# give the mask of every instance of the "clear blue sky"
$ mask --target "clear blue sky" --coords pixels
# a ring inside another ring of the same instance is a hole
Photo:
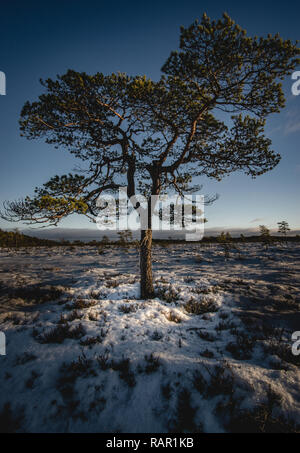
[[[279,32],[283,38],[300,39],[299,24],[300,4],[294,1],[276,2],[272,1],[228,2],[190,0],[138,1],[90,1],[65,0],[46,2],[12,0],[8,2],[1,2],[0,55],[0,70],[5,72],[7,77],[7,96],[0,96],[0,150],[1,156],[0,179],[0,201],[18,198],[32,193],[33,188],[45,182],[54,174],[63,174],[73,169],[75,162],[64,150],[56,150],[43,142],[29,141],[19,136],[18,123],[20,111],[25,101],[34,99],[41,93],[39,78],[54,77],[70,68],[91,73],[99,71],[106,74],[118,71],[134,74],[144,74],[155,79],[160,78],[160,69],[171,50],[177,49],[180,25],[187,26],[205,12],[213,18],[218,18],[225,11],[251,35],[262,35]],[[292,80],[286,80],[284,85],[287,99],[286,109],[268,121],[267,134],[273,141],[273,149],[281,153],[282,161],[275,170],[254,180],[242,174],[231,175],[221,183],[205,180],[203,192],[209,194],[218,192],[221,198],[206,211],[210,227],[253,228],[262,223],[274,228],[278,220],[287,219],[293,228],[300,228],[299,190],[300,170],[299,140],[300,134],[300,97],[292,96],[291,91]],[[83,218],[73,217],[63,222],[61,226],[76,228],[93,226]],[[11,228],[16,226],[0,220],[0,228]]]

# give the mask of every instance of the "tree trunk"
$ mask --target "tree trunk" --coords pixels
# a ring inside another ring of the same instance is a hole
[[[140,282],[141,292],[141,299],[150,299],[154,297],[154,292],[152,272],[152,229],[146,230],[141,230],[140,253],[140,266],[141,278]]]

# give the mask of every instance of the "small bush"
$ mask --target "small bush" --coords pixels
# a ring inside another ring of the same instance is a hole
[[[157,290],[157,297],[162,300],[168,303],[172,303],[178,301],[180,297],[178,293],[171,285],[166,289],[167,288],[161,288]]]
[[[137,311],[138,307],[136,304],[124,304],[119,307],[119,311],[120,311],[125,314],[134,313]]]
[[[192,299],[184,305],[186,312],[190,314],[201,315],[205,313],[214,312],[216,312],[218,309],[214,302],[209,300],[203,299],[200,301],[196,301]]]
[[[90,372],[92,368],[92,360],[87,358],[85,354],[83,352],[78,358],[78,359],[68,364],[63,364],[61,370],[67,373],[72,373],[70,374],[77,376],[75,377],[84,376],[91,373]],[[92,373],[93,375],[96,373]]]
[[[105,283],[106,287],[109,288],[116,288],[118,287],[120,283],[116,280],[107,280]]]
[[[211,333],[207,331],[204,331],[199,329],[199,330],[196,331],[197,334],[202,340],[210,342],[214,342],[216,339],[216,337]]]
[[[244,335],[239,334],[235,342],[231,342],[226,346],[226,350],[231,353],[234,358],[238,360],[246,360],[251,358],[253,350],[254,344],[254,340]]]
[[[63,315],[62,313],[59,322],[59,324],[66,324],[69,322],[73,322],[71,321],[82,319],[84,315],[77,310],[73,310],[69,315]]]
[[[146,366],[145,366],[144,370],[146,374],[150,374],[157,371],[160,366],[161,366],[161,362],[159,358],[160,357],[155,357],[152,353],[149,355],[145,355]]]
[[[197,428],[194,421],[197,410],[191,404],[191,394],[189,390],[184,387],[177,395],[176,415],[174,420],[170,423],[169,430],[171,433],[175,433],[196,432]]]
[[[192,288],[191,292],[195,294],[202,294],[207,295],[213,293],[211,294],[215,294],[219,291],[219,287],[217,286],[213,286],[209,287],[205,287],[207,288],[199,287]]]
[[[57,381],[57,388],[65,398],[72,399],[74,392],[74,385],[78,377],[84,377],[95,376],[97,375],[93,368],[93,364],[92,360],[87,358],[84,353],[78,357],[78,359],[69,363],[63,363],[60,370],[60,375]]]
[[[92,336],[80,341],[80,345],[82,346],[86,346],[90,347],[96,344],[98,344],[102,343],[103,340],[100,335],[96,336]]]
[[[221,331],[235,329],[237,325],[232,322],[225,321],[221,321],[216,327],[216,331],[219,332]]]
[[[274,410],[281,405],[282,397],[274,392],[270,385],[266,393],[267,393],[267,397],[266,401],[260,404],[252,410],[248,409],[241,409],[235,405],[229,421],[226,425],[226,427],[230,432],[237,433],[300,433],[300,425],[282,415],[275,415]]]
[[[159,341],[163,338],[163,334],[157,330],[155,330],[151,335],[151,337],[150,335],[151,340],[155,341]]]
[[[105,352],[101,354],[99,354],[96,358],[97,361],[101,369],[102,370],[104,371],[110,368],[111,364],[109,360],[109,351],[107,350],[105,350]]]
[[[88,318],[91,322],[92,321],[96,322],[102,320],[104,324],[105,323],[107,322],[108,314],[103,310],[99,311],[101,312],[92,313],[94,312],[89,312],[88,314]]]
[[[94,300],[98,300],[100,299],[102,295],[101,296],[101,292],[97,291],[91,291],[91,293],[89,295],[90,299]]]
[[[17,365],[23,365],[29,362],[37,359],[37,356],[31,353],[25,352],[24,353],[16,356],[14,364]]]
[[[86,346],[90,347],[96,344],[101,344],[106,336],[107,336],[108,330],[105,330],[102,328],[101,327],[100,334],[96,336],[91,336],[81,340],[80,343],[81,346]]]
[[[111,366],[112,369],[119,372],[119,377],[126,382],[129,387],[134,387],[136,384],[136,382],[134,374],[131,369],[130,364],[130,359],[128,358],[126,359],[124,358],[117,362],[116,361],[112,361]]]
[[[64,307],[68,310],[80,309],[84,309],[89,308],[94,306],[99,302],[94,300],[88,299],[89,300],[80,299],[76,299],[72,304],[68,304]]]
[[[67,323],[65,324],[60,324],[55,327],[47,332],[36,336],[37,341],[42,344],[51,343],[62,343],[66,339],[79,339],[86,334],[84,327],[81,323],[73,328]]]
[[[300,365],[300,356],[293,355],[291,345],[282,341],[277,341],[276,339],[272,339],[269,343],[264,346],[265,350],[268,354],[277,355],[279,358],[285,362],[299,367]]]
[[[202,394],[208,397],[213,397],[219,395],[228,395],[232,396],[234,392],[234,380],[232,372],[230,367],[225,361],[220,365],[216,365],[213,369],[213,371],[207,367],[205,367],[210,377],[210,380],[206,381],[203,377],[199,371],[194,378],[194,385],[197,390]]]

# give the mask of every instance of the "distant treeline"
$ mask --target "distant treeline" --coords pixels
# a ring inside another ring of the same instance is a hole
[[[44,246],[54,246],[58,244],[57,242],[52,240],[42,239],[25,235],[18,231],[10,232],[12,231],[5,231],[0,229],[0,247],[10,247],[8,248],[14,247],[16,248],[21,247]]]
[[[0,229],[0,247],[17,248],[22,247],[45,246],[82,246],[125,245],[125,244],[130,245],[131,243],[137,245],[137,241],[125,240],[122,238],[117,241],[110,241],[108,237],[106,236],[100,241],[93,240],[88,242],[78,240],[70,241],[62,239],[58,241],[38,238],[36,237],[26,235],[18,231],[5,231]],[[225,241],[225,242],[240,243],[255,243],[264,242],[263,237],[258,235],[248,236],[241,235],[238,237],[233,237],[228,234],[222,238],[222,235],[218,236],[206,236],[199,242],[204,243],[219,243]],[[283,237],[278,235],[274,236],[270,235],[270,243],[275,242],[300,242],[300,235]],[[153,239],[154,243],[162,245],[166,244],[179,243],[186,244],[187,242],[183,239],[164,238],[166,239]]]
[[[230,242],[235,243],[257,243],[262,242],[261,236],[245,236],[243,237],[230,237]],[[271,242],[300,242],[300,234],[295,236],[291,236],[284,238],[281,236],[271,236]],[[183,239],[175,240],[171,239],[154,239],[153,242],[158,244],[169,243],[188,243]],[[220,237],[216,236],[207,236],[202,239],[199,243],[220,243]]]

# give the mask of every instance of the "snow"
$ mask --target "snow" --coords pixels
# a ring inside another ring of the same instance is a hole
[[[154,247],[153,255],[155,286],[158,296],[153,300],[139,300],[138,254],[135,248],[107,247],[101,255],[96,247],[65,247],[0,250],[0,330],[6,334],[6,356],[0,356],[0,429],[27,432],[125,432],[129,433],[188,432],[225,432],[231,430],[230,419],[263,406],[269,408],[269,418],[283,420],[290,425],[300,424],[299,361],[290,355],[292,331],[300,330],[299,301],[299,245],[275,245],[267,249],[258,244],[243,244],[226,259],[220,246],[185,243]],[[65,327],[64,334],[53,340],[53,332]],[[193,313],[189,306],[209,310],[200,314]],[[272,405],[267,406],[270,392],[273,396]]]

